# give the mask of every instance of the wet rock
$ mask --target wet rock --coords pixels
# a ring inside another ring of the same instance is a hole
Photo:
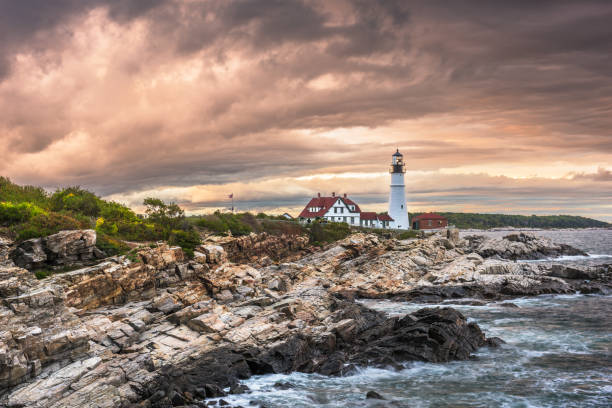
[[[559,264],[553,264],[549,273],[548,272],[548,276],[552,276],[567,279],[592,279],[597,278],[599,274],[598,268],[586,267],[578,267],[570,266]]]
[[[242,394],[246,393],[250,391],[249,387],[243,384],[236,384],[238,385],[233,385],[230,389],[229,393],[232,394]]]
[[[538,237],[534,234],[520,233],[510,234],[502,238],[492,238],[483,240],[476,246],[475,251],[484,257],[498,256],[504,259],[516,260],[519,259],[540,259],[538,258],[566,255],[586,255],[586,253],[568,245],[555,243],[549,239]]]
[[[296,387],[292,384],[288,382],[283,381],[279,381],[274,384],[274,388],[281,390],[286,390],[295,388]]]
[[[485,344],[488,347],[493,348],[497,348],[506,343],[504,340],[498,337],[489,337],[491,338],[487,338]]]
[[[385,400],[385,398],[377,392],[372,390],[371,390],[366,393],[366,399],[370,399]]]
[[[188,406],[198,400],[225,396],[225,389],[240,393],[240,380],[255,374],[301,372],[341,375],[349,373],[357,366],[370,365],[401,368],[404,361],[415,360],[437,362],[468,358],[477,347],[498,345],[498,339],[486,339],[481,330],[452,308],[423,309],[408,316],[391,318],[353,301],[358,297],[389,298],[422,302],[470,302],[477,304],[533,294],[582,290],[609,290],[612,267],[601,267],[587,271],[591,279],[570,279],[571,271],[562,277],[547,263],[517,263],[503,260],[499,253],[487,258],[475,251],[486,239],[463,240],[441,233],[422,239],[399,241],[363,234],[355,234],[339,242],[284,263],[262,265],[250,256],[248,265],[229,262],[218,249],[198,249],[205,257],[186,261],[181,250],[164,244],[138,249],[140,263],[117,256],[91,266],[38,281],[31,272],[4,263],[0,265],[0,405],[80,407],[85,400],[96,406],[132,406],[167,407],[177,404]],[[226,244],[234,238],[225,238],[217,243],[230,258],[239,244]],[[259,241],[252,237],[239,241],[250,251]],[[531,245],[533,241],[524,242],[508,240],[509,245]],[[94,357],[100,360],[89,368],[82,365]]]

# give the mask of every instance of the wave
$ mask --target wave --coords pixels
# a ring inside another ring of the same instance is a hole
[[[612,254],[588,254],[586,255],[567,255],[556,257],[549,257],[541,259],[533,260],[517,260],[517,262],[528,263],[546,262],[555,261],[576,261],[594,259],[612,258]]]

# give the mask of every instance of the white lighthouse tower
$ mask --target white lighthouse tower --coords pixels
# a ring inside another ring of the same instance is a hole
[[[409,229],[410,227],[406,203],[405,185],[404,181],[405,167],[403,160],[403,156],[398,149],[392,156],[392,162],[390,168],[391,178],[389,202],[389,208],[388,213],[393,220],[390,224],[390,227],[396,229]]]

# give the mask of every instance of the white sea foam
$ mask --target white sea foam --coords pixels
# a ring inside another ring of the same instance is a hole
[[[289,407],[296,408],[325,408],[372,407],[372,400],[365,400],[365,392],[375,390],[387,398],[386,406],[408,407],[457,406],[533,407],[564,408],[581,406],[608,407],[612,390],[608,369],[602,361],[601,369],[597,364],[584,366],[579,358],[563,359],[565,355],[596,356],[612,348],[612,340],[603,328],[612,326],[612,296],[577,295],[547,295],[510,300],[521,308],[500,307],[499,303],[484,307],[458,306],[470,320],[475,320],[489,336],[498,336],[508,342],[497,349],[481,348],[470,360],[445,363],[407,362],[400,371],[381,368],[360,368],[352,375],[344,377],[327,377],[315,374],[294,373],[287,375],[269,375],[253,377],[243,382],[252,390],[247,394],[222,397],[232,404],[246,407],[265,406],[271,408]],[[368,306],[395,313],[433,305],[416,305],[385,301],[365,301]],[[273,385],[277,382],[287,382],[293,387],[282,391]]]
[[[534,260],[518,260],[515,262],[524,263],[528,263],[549,262],[553,261],[560,262],[578,261],[589,260],[609,258],[612,258],[612,255],[606,254],[588,254],[586,255],[567,255],[556,257],[550,257]]]

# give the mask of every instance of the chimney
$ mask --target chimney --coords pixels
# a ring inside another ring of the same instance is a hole
[[[335,197],[335,192],[332,192],[332,197]]]
[[[319,193],[321,192],[317,193],[318,198],[322,197],[321,196],[321,193]]]
[[[347,198],[347,194],[345,192],[343,196],[345,197],[343,198]]]

